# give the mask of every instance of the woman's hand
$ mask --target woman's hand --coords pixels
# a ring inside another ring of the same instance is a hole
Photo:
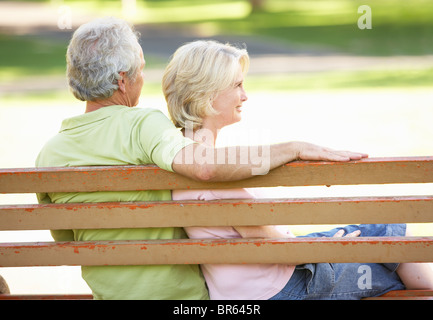
[[[368,157],[368,155],[363,153],[354,152],[346,151],[337,151],[329,148],[323,147],[308,143],[304,142],[296,142],[298,151],[297,154],[297,159],[300,160],[323,161],[342,161],[359,160]]]
[[[358,237],[361,233],[361,231],[359,230],[358,230],[351,232],[344,236],[345,237]],[[341,229],[335,233],[333,237],[343,237],[344,231],[345,233],[344,229]]]

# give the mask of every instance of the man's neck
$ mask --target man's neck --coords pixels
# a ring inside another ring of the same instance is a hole
[[[95,111],[101,108],[114,105],[124,105],[128,107],[129,103],[125,97],[125,95],[120,94],[119,91],[115,91],[113,95],[109,98],[100,100],[88,101],[86,103],[86,108],[85,112],[87,113],[90,112]]]

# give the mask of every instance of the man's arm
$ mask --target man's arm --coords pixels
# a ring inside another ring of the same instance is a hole
[[[234,181],[249,178],[256,175],[265,174],[270,170],[295,160],[342,161],[358,160],[367,157],[367,154],[345,151],[338,151],[304,142],[288,142],[279,144],[256,146],[243,146],[220,148],[211,148],[197,143],[188,146],[184,148],[175,156],[172,167],[175,172],[199,181]]]

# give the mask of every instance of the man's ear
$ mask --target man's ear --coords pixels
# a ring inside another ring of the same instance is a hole
[[[121,77],[118,81],[119,90],[123,93],[125,94],[126,92],[126,83],[125,81],[126,73],[122,71],[120,72],[119,73],[120,77]]]

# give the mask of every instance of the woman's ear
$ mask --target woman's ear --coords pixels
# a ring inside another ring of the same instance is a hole
[[[126,73],[122,71],[120,73],[119,71],[120,79],[116,81],[118,81],[118,86],[120,91],[125,94],[126,92],[126,84],[125,79]]]

